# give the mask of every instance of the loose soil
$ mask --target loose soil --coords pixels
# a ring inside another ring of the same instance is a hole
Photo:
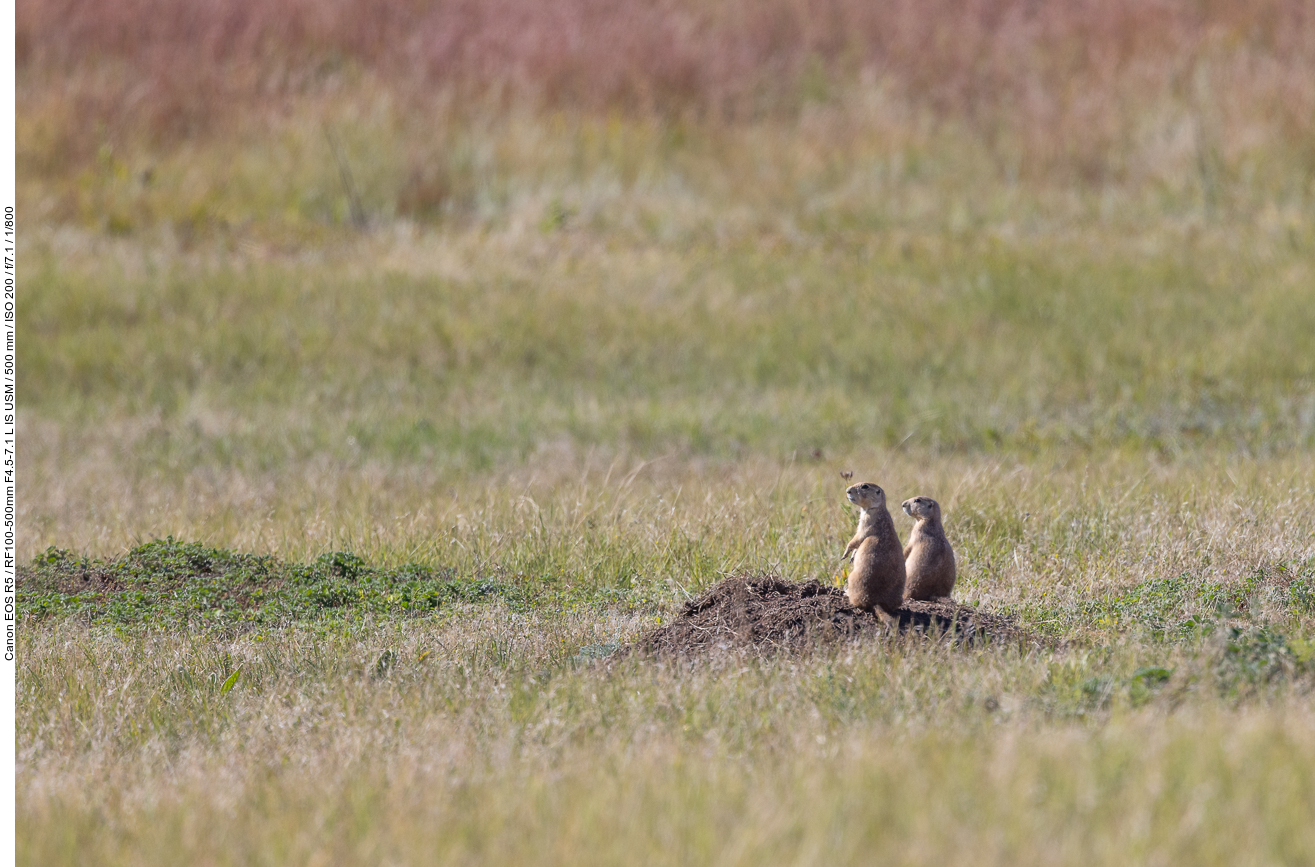
[[[946,600],[931,602],[906,601],[897,614],[888,618],[852,607],[841,589],[812,580],[798,583],[767,575],[729,577],[685,605],[674,621],[644,634],[628,650],[666,655],[687,655],[745,647],[790,649],[818,643],[917,632],[956,642],[1016,642],[1026,637],[1008,618]]]

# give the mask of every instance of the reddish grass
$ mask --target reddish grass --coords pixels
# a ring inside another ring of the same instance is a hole
[[[361,71],[402,101],[497,94],[548,106],[730,121],[795,113],[808,98],[826,98],[863,79],[877,79],[915,107],[964,123],[987,141],[1033,158],[1098,171],[1167,99],[1213,113],[1224,128],[1252,127],[1315,152],[1315,5],[1308,0],[888,0],[243,0],[20,0],[16,9],[20,106],[59,105],[71,124],[109,131],[147,130],[158,142],[204,134],[239,110],[278,109],[300,95],[322,91]]]

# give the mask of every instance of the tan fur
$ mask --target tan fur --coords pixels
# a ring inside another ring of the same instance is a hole
[[[846,549],[845,557],[853,553],[853,564],[848,577],[846,592],[850,605],[869,611],[877,607],[892,615],[900,608],[905,584],[905,565],[897,532],[887,507],[884,491],[873,483],[851,485],[846,492],[847,498],[861,509],[857,530]]]
[[[956,565],[953,551],[944,531],[939,503],[930,498],[920,496],[903,501],[902,509],[917,520],[904,551],[906,570],[905,597],[915,600],[930,600],[950,596],[956,577]]]

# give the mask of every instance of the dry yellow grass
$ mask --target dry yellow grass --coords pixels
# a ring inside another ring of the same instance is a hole
[[[1133,647],[1024,654],[1004,648],[968,651],[883,642],[792,658],[734,658],[688,667],[636,661],[612,670],[561,666],[561,648],[634,633],[636,622],[512,615],[494,610],[399,625],[365,624],[338,632],[281,631],[224,641],[185,635],[122,636],[66,624],[24,638],[20,685],[20,859],[22,863],[453,863],[870,863],[873,858],[922,865],[959,857],[987,864],[1299,863],[1315,853],[1312,712],[1308,690],[1271,685],[1238,706],[1218,697],[1219,647]],[[1147,698],[1118,686],[1108,704],[1085,685],[1099,675],[1127,685],[1136,665],[1150,661],[1174,670],[1168,686]],[[224,695],[219,683],[240,666],[242,678]],[[386,647],[395,662],[381,677],[377,660]]]
[[[129,72],[170,70],[223,21],[212,16],[157,53],[135,54],[131,28],[89,26],[155,9],[160,33],[194,20],[168,0],[143,5],[26,4],[21,77],[20,559],[54,546],[105,559],[166,535],[302,563],[347,550],[382,568],[416,564],[510,590],[406,618],[351,604],[295,622],[109,615],[61,596],[19,632],[19,858],[25,864],[729,863],[1281,864],[1315,859],[1315,680],[1315,223],[1311,218],[1309,27],[1299,3],[1174,7],[1047,8],[1041,18],[891,15],[981,50],[916,52],[918,28],[856,59],[809,65],[820,31],[721,72],[705,64],[688,93],[657,76],[650,102],[613,111],[628,90],[531,94],[462,66],[471,89],[436,87],[380,61],[348,2],[321,20],[296,3],[262,5],[259,19],[315,23],[274,43],[237,42],[214,65],[150,79],[127,106]],[[949,648],[914,638],[800,653],[591,667],[584,658],[631,639],[730,571],[830,579],[852,525],[839,471],[940,500],[959,561],[958,598],[1010,616],[1042,640],[1024,647]],[[569,85],[576,54],[530,58]],[[722,14],[739,6],[691,3],[653,14]],[[760,3],[754,21],[791,21],[796,7]],[[753,83],[778,68],[760,112]],[[76,14],[67,28],[36,26],[53,12]],[[713,27],[701,51],[743,34]],[[615,4],[571,6],[606,19]]]

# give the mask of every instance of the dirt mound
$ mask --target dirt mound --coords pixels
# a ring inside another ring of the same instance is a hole
[[[905,632],[912,630],[938,634],[959,642],[1019,640],[1021,633],[1008,619],[949,601],[937,602],[908,601],[888,623],[876,614],[851,607],[841,589],[824,585],[816,580],[797,583],[773,576],[735,576],[725,579],[698,598],[686,604],[674,621],[644,634],[629,650],[669,655],[686,655],[736,647],[791,648],[810,644]]]

